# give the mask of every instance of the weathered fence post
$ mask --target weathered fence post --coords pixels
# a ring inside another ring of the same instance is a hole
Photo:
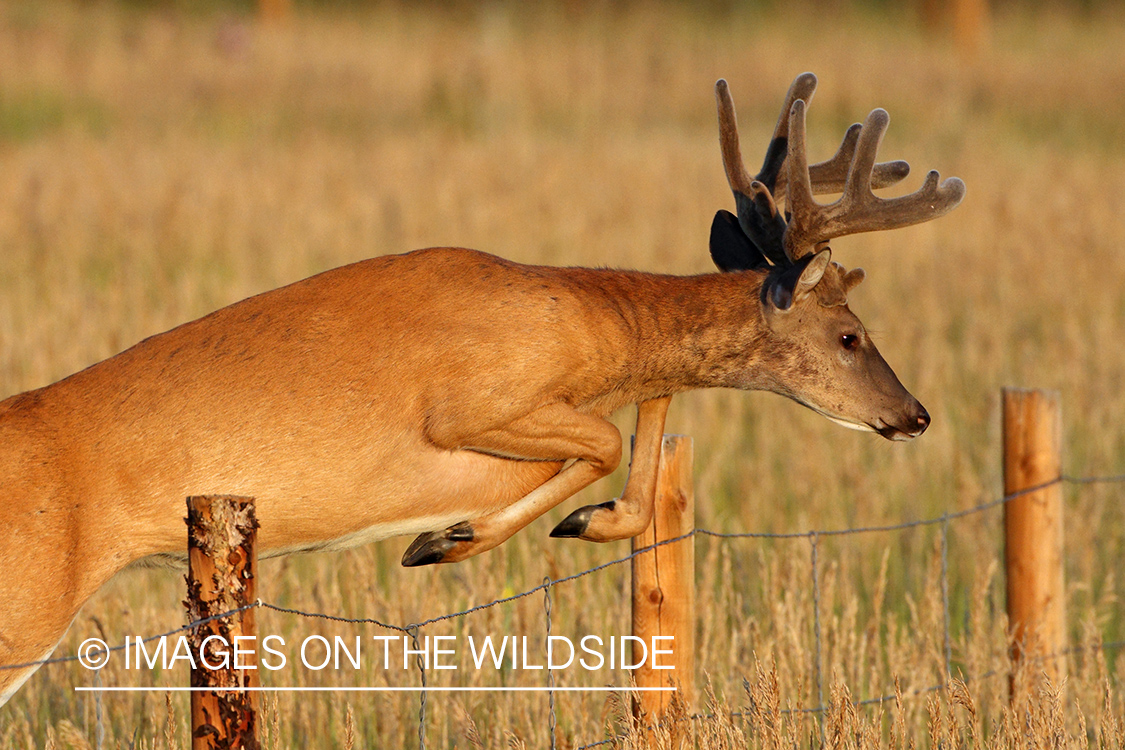
[[[677,687],[677,692],[640,691],[634,706],[635,714],[646,724],[656,723],[667,714],[674,699],[680,701],[686,712],[690,712],[694,694],[694,536],[665,545],[632,558],[633,635],[643,640],[649,650],[649,657],[642,666],[633,671],[637,687]],[[694,529],[694,497],[692,473],[693,443],[691,437],[664,435],[657,480],[654,517],[648,528],[632,541],[634,550],[688,534]],[[671,636],[673,640],[656,640],[657,648],[674,652],[656,657],[652,654],[654,636]],[[640,661],[639,646],[635,641],[633,663]],[[652,669],[653,663],[673,669]],[[673,727],[673,737],[680,733],[680,728]]]
[[[191,688],[213,688],[209,690],[193,690],[191,694],[191,750],[258,750],[257,729],[257,696],[253,691],[231,692],[223,689],[258,687],[255,610],[250,608],[231,616],[214,619],[190,631],[189,641],[197,662],[191,673]],[[256,600],[257,557],[255,547],[257,523],[252,498],[225,496],[196,496],[187,499],[189,571],[187,577],[188,594],[185,604],[191,622],[252,605]]]
[[[1033,674],[1045,673],[1057,686],[1065,673],[1065,660],[1059,655],[1065,649],[1065,590],[1063,560],[1063,509],[1061,485],[1061,420],[1058,391],[1003,389],[1003,410],[1004,491],[1007,495],[1038,487],[1006,502],[1004,517],[1006,548],[1007,598],[1009,621],[1013,630],[1015,659],[1031,668]],[[1014,682],[1012,688],[1013,703],[1021,699]]]

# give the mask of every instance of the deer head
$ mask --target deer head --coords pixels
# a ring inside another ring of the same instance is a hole
[[[720,210],[712,224],[711,255],[722,272],[756,271],[765,273],[759,298],[775,375],[769,389],[785,395],[845,426],[874,431],[890,439],[909,439],[921,434],[931,421],[927,411],[902,385],[877,350],[863,326],[847,305],[849,292],[865,278],[862,268],[848,271],[831,260],[830,240],[845,235],[906,226],[943,216],[959,204],[964,195],[964,182],[954,177],[940,183],[937,171],[929,172],[921,189],[908,195],[884,200],[871,192],[906,178],[910,165],[901,161],[876,163],[877,150],[890,119],[884,109],[873,110],[864,123],[850,126],[836,154],[830,160],[809,166],[806,154],[805,115],[817,83],[814,74],[804,73],[792,83],[758,176],[749,178],[741,158],[734,107],[725,79],[716,83],[722,156],[728,180],[735,197],[738,216]],[[813,195],[842,193],[834,203],[820,204]]]

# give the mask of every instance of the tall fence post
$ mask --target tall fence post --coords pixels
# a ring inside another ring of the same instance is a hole
[[[255,611],[251,606],[256,600],[257,557],[255,547],[257,523],[252,498],[227,496],[196,496],[187,498],[188,553],[189,559],[186,605],[190,622],[206,619],[222,613],[249,607],[231,616],[215,618],[189,632],[191,650],[198,660],[191,673],[191,688],[212,688],[191,691],[191,750],[258,750],[257,729],[257,697],[255,692],[224,692],[224,689],[258,687]]]
[[[667,715],[675,698],[689,713],[694,696],[694,536],[680,541],[662,546],[632,559],[633,635],[643,640],[649,650],[649,658],[633,672],[636,686],[650,688],[675,686],[678,692],[658,691],[639,692],[633,709],[646,725],[655,723]],[[694,529],[693,444],[691,437],[664,435],[657,480],[654,516],[650,526],[632,542],[634,550],[691,533]],[[652,655],[655,636],[656,648],[672,650],[671,654]],[[634,642],[634,663],[641,660]],[[673,738],[680,734],[680,727],[673,727]],[[653,665],[673,667],[669,669],[653,669]]]
[[[1065,649],[1065,593],[1063,559],[1063,509],[1061,485],[1061,421],[1058,391],[1003,389],[1004,494],[1025,493],[1006,502],[1004,517],[1006,549],[1007,597],[1009,621],[1013,631],[1015,661],[1033,669],[1033,674],[1045,673],[1057,686],[1065,673],[1065,660],[1059,655]],[[1011,697],[1014,703],[1022,700],[1021,692],[1013,680]]]

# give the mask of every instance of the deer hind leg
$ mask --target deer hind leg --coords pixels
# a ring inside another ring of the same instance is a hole
[[[0,580],[0,706],[4,705],[56,650],[86,597],[70,586],[73,581],[51,575],[57,572],[75,572],[77,563],[62,564],[51,556],[59,557],[59,549],[49,541],[59,537],[48,534],[38,537],[19,534],[13,538],[47,538],[43,552],[28,551],[24,559],[12,559],[10,550],[0,549],[0,570],[4,571],[5,580]]]
[[[425,533],[416,538],[403,555],[402,564],[407,567],[437,563],[456,562],[496,547],[543,514],[586,486],[612,472],[621,460],[621,437],[617,428],[604,419],[584,414],[565,404],[553,404],[541,408],[502,427],[459,440],[459,448],[516,460],[561,461],[577,459],[518,501],[493,514],[456,524],[444,530]]]
[[[0,671],[0,707],[5,704],[39,668],[39,664],[49,659],[57,647],[53,647],[40,654],[36,654],[34,661],[30,661],[30,666],[15,668],[6,668]],[[18,662],[13,659],[13,663],[29,663],[28,659],[21,657]]]
[[[585,506],[574,511],[551,531],[551,537],[578,538],[590,541],[605,542],[631,538],[641,533],[650,524],[655,504],[656,481],[666,416],[671,396],[639,403],[635,436],[628,480],[620,498],[598,505]]]

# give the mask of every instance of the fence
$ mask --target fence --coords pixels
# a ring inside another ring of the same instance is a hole
[[[907,697],[920,696],[947,689],[952,675],[948,573],[948,535],[952,523],[1001,508],[1005,510],[1010,618],[1016,629],[1017,658],[1056,669],[1057,658],[1070,652],[1063,643],[1061,560],[1057,544],[1061,544],[1061,486],[1065,484],[1125,483],[1125,476],[1072,476],[1061,473],[1058,457],[1059,427],[1057,396],[1036,391],[1004,391],[1005,495],[989,502],[927,519],[888,525],[785,533],[737,532],[730,534],[691,526],[690,440],[665,438],[655,529],[627,555],[557,579],[546,578],[541,584],[521,592],[417,622],[400,625],[371,618],[354,618],[287,607],[252,598],[221,612],[198,610],[189,624],[141,640],[146,644],[169,636],[198,632],[201,628],[264,609],[293,616],[349,624],[377,626],[407,636],[418,653],[421,631],[428,626],[469,616],[531,596],[543,596],[546,640],[551,636],[552,592],[555,588],[628,562],[634,565],[634,628],[655,628],[661,635],[674,634],[678,645],[691,639],[692,540],[699,535],[721,540],[807,539],[809,544],[815,644],[814,674],[818,703],[815,707],[788,709],[781,712],[825,715],[824,679],[821,655],[820,542],[825,538],[933,527],[940,528],[941,576],[946,681],[913,690]],[[427,667],[419,653],[416,662],[419,674],[418,746],[426,748],[427,694],[436,689],[427,685]],[[560,692],[548,667],[544,691],[548,696],[547,722],[553,750],[556,739],[555,693]],[[638,702],[654,727],[659,725],[668,702],[657,693]],[[875,706],[903,698],[901,692],[889,690],[883,695],[852,701],[855,707]],[[677,666],[677,674],[686,676],[679,686],[691,695],[691,648],[681,650],[690,660]],[[621,735],[592,740],[576,750],[609,746],[625,738]],[[994,671],[965,677],[964,682],[1003,677],[1011,679],[1011,672]],[[92,692],[100,708],[101,695],[115,688],[100,686],[96,676],[94,686],[75,689]],[[675,550],[677,562],[651,565],[654,556]],[[637,675],[637,687],[651,689],[658,684],[652,675]],[[678,721],[702,721],[713,718],[709,713],[689,712]],[[233,689],[251,693],[272,689],[238,682]],[[193,674],[192,693],[216,690],[215,684],[197,685]],[[47,659],[33,664],[71,662],[79,655]],[[1095,647],[1107,650],[1125,648],[1125,642],[1106,642]],[[646,573],[659,569],[660,579],[644,580]],[[730,718],[746,717],[747,711],[731,711]],[[110,648],[110,652],[127,649],[128,643]],[[21,668],[32,664],[17,664],[0,668]],[[102,747],[100,728],[96,746]]]

